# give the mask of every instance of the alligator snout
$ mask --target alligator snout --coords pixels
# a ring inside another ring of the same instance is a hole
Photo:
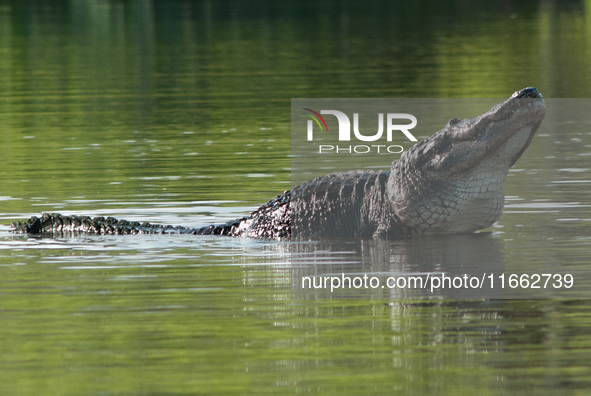
[[[515,92],[512,96],[512,97],[517,98],[541,98],[543,97],[536,88],[530,87],[528,87],[521,90]]]

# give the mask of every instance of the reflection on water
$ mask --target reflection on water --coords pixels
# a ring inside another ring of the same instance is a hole
[[[367,298],[300,299],[291,284],[299,266],[290,266],[290,253],[297,243],[255,241],[243,239],[165,235],[79,237],[53,240],[17,237],[3,234],[1,243],[3,306],[3,360],[11,369],[0,371],[7,393],[18,393],[26,387],[58,393],[64,380],[72,393],[128,393],[141,388],[161,392],[180,392],[193,386],[206,394],[251,393],[324,393],[355,394],[366,393],[370,377],[373,394],[384,394],[396,389],[408,394],[431,393],[459,384],[462,391],[485,392],[491,388],[526,394],[578,391],[590,386],[590,378],[579,369],[587,364],[589,304],[585,301],[427,300],[405,300],[387,293]],[[388,268],[393,271],[418,271],[424,257],[414,242],[403,249],[405,243],[366,241],[334,254],[343,258],[340,263],[321,262],[320,257],[339,245],[324,241],[316,251],[318,271],[339,267],[351,271],[382,271],[382,259],[397,251]],[[500,241],[492,235],[463,236],[479,247],[488,246],[488,260],[499,260]],[[461,258],[463,254],[452,250],[466,245],[460,240],[456,246],[442,239],[440,249],[448,250],[451,258]],[[373,251],[363,263],[351,253],[357,248]],[[409,262],[398,261],[405,255]]]
[[[291,97],[505,97],[524,86],[537,86],[546,97],[585,97],[591,94],[589,8],[586,2],[358,2],[278,2],[148,1],[0,1],[0,141],[2,148],[0,175],[0,393],[26,395],[53,394],[340,394],[585,394],[589,388],[589,303],[585,300],[459,300],[444,292],[418,301],[411,295],[382,289],[360,299],[340,294],[310,296],[295,289],[301,274],[457,271],[570,272],[585,290],[589,251],[589,122],[574,118],[567,105],[545,125],[504,183],[508,206],[497,225],[482,235],[403,241],[325,241],[298,243],[174,235],[102,236],[47,239],[10,235],[6,223],[44,211],[101,215],[196,227],[236,218],[289,187],[289,109]],[[291,266],[293,252],[304,257]]]
[[[445,236],[394,241],[376,240],[353,241],[349,240],[336,240],[317,243],[296,243],[292,250],[294,295],[306,298],[342,298],[351,297],[362,298],[405,299],[498,298],[509,298],[505,290],[490,288],[490,281],[481,287],[477,285],[474,291],[462,286],[455,288],[450,284],[437,286],[438,282],[429,279],[433,276],[441,280],[443,275],[448,278],[461,277],[467,274],[488,280],[504,272],[504,260],[501,249],[502,245],[498,239],[484,234]],[[380,280],[372,285],[365,282],[361,287],[344,283],[337,280],[332,285],[340,285],[335,288],[330,287],[324,288],[319,280],[325,277],[361,277],[366,276]],[[313,287],[302,283],[304,277],[318,277],[313,282]],[[401,283],[389,283],[388,278],[396,279],[400,277],[407,279]],[[409,277],[422,279],[417,283],[409,281]]]

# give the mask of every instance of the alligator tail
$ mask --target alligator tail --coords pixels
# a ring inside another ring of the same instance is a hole
[[[237,235],[237,231],[240,224],[245,218],[235,220],[222,225],[214,225],[198,228],[175,227],[168,225],[151,224],[147,222],[131,222],[123,219],[119,220],[113,217],[93,217],[73,215],[69,216],[56,213],[43,213],[41,217],[31,216],[26,222],[14,221],[11,225],[13,233],[19,233],[51,235],[57,236],[71,234],[119,235],[138,234],[178,234],[201,235],[227,235],[232,236]]]
[[[63,236],[77,234],[112,235],[145,234],[175,234],[208,235],[245,236],[259,238],[287,239],[291,238],[291,213],[290,209],[291,191],[288,190],[272,199],[247,216],[219,225],[212,225],[199,228],[174,227],[170,225],[151,224],[147,222],[132,222],[125,220],[119,220],[113,217],[94,217],[70,215],[64,215],[57,213],[43,213],[40,217],[34,216],[23,222],[19,221],[11,223],[13,233],[54,236]]]

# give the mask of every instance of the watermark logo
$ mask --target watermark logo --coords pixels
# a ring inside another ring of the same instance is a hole
[[[304,108],[304,111],[305,110],[311,113],[312,114],[306,113],[303,114],[307,115],[313,119],[317,123],[321,130],[322,130],[322,124],[323,124],[326,129],[327,133],[328,132],[328,128],[326,123],[323,117],[317,112],[308,108]],[[312,120],[308,120],[307,138],[308,142],[313,140],[313,125]],[[320,121],[323,121],[321,125]]]
[[[356,139],[363,142],[375,142],[381,139],[384,133],[384,129],[386,130],[386,141],[391,143],[393,134],[396,130],[402,132],[409,141],[416,142],[417,140],[409,130],[413,128],[417,125],[417,121],[416,117],[410,114],[402,113],[387,113],[385,117],[383,112],[378,114],[378,131],[372,135],[365,135],[360,132],[359,123],[359,113],[353,113],[353,134]],[[352,140],[351,131],[351,123],[350,119],[344,112],[336,110],[320,110],[320,113],[309,108],[302,108],[306,111],[305,115],[311,118],[307,122],[307,141],[314,141],[314,123],[317,124],[321,132],[325,130],[329,132],[328,127],[323,115],[331,115],[335,116],[338,122],[338,140],[341,142],[348,142]],[[340,147],[337,145],[319,145],[319,153],[334,152],[338,153],[342,152],[353,153],[367,153],[372,151],[394,153],[401,153],[404,147],[397,145],[377,145],[363,145]],[[401,124],[399,120],[409,120],[410,124]],[[386,120],[386,128],[384,128],[384,119]]]

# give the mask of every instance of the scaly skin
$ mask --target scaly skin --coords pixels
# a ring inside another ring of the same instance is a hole
[[[291,235],[291,220],[289,207],[291,192],[286,190],[282,195],[276,197],[254,211],[248,216],[240,218],[222,225],[214,225],[198,228],[187,228],[179,226],[163,225],[119,220],[113,217],[108,217],[68,216],[57,213],[43,213],[41,217],[32,216],[25,222],[12,222],[12,231],[18,233],[39,234],[51,236],[63,236],[69,234],[124,235],[133,234],[176,234],[209,235],[244,236],[259,238],[289,239]]]
[[[108,234],[169,233],[240,236],[278,239],[328,237],[378,237],[397,238],[439,234],[468,233],[491,226],[501,215],[504,203],[503,183],[509,170],[526,150],[545,116],[546,110],[542,97],[534,87],[515,92],[509,99],[474,119],[451,119],[446,127],[429,138],[418,143],[393,163],[390,172],[359,171],[332,174],[309,181],[273,199],[246,217],[221,225],[192,229],[188,228],[134,223],[112,218],[94,218],[45,214],[41,218],[33,217],[26,222],[11,223],[15,233],[58,235],[66,233]]]

